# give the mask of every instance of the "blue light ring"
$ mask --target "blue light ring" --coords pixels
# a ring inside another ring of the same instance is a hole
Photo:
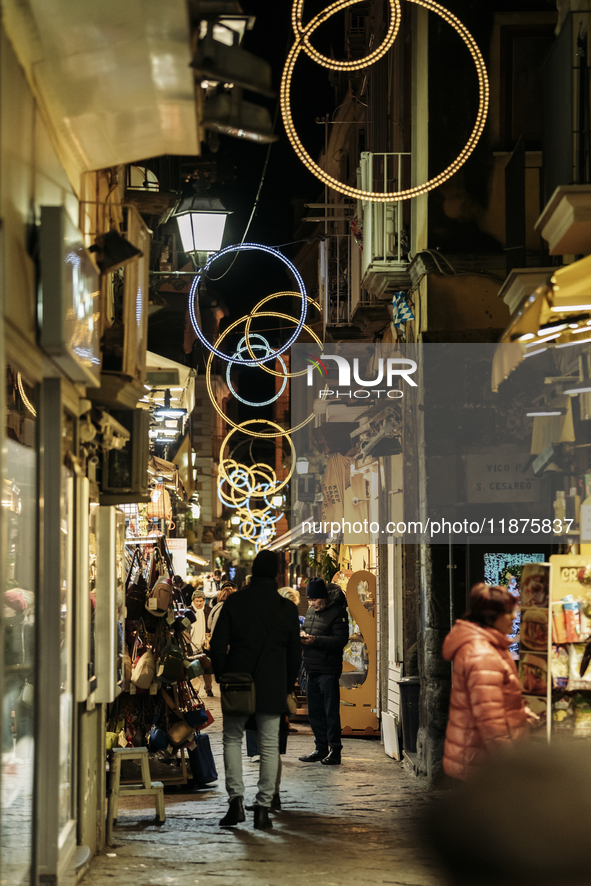
[[[256,403],[246,400],[235,391],[231,383],[231,369],[234,362],[242,364],[243,360],[232,361],[228,363],[226,371],[226,382],[231,394],[243,404],[254,407],[262,407],[271,404],[280,398],[284,391],[287,385],[287,368],[285,363],[281,356],[278,356],[273,352],[273,356],[276,356],[284,371],[283,381],[280,390],[270,399],[266,401]],[[251,349],[256,350],[266,345],[267,354],[272,353],[272,350],[267,340],[261,335],[257,333],[252,333],[250,337],[255,336],[263,340],[264,344],[251,344]],[[234,355],[234,357],[248,350],[246,344],[242,347],[242,342],[247,342],[244,336],[239,343]]]
[[[232,358],[220,351],[208,342],[199,326],[195,312],[195,299],[201,279],[207,272],[214,261],[230,253],[242,251],[263,251],[281,260],[292,273],[297,284],[302,298],[301,311],[296,327],[289,340],[271,356],[246,361],[242,361],[246,365],[256,366],[269,361],[278,355],[287,351],[296,340],[300,333],[305,321],[307,313],[307,302],[305,286],[301,276],[295,267],[281,252],[260,244],[245,243],[226,247],[210,257],[201,272],[194,278],[190,291],[188,301],[189,314],[194,331],[201,343],[212,353],[224,360],[231,360]]]

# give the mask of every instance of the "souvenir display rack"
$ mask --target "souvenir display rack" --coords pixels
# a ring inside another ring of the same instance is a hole
[[[203,673],[202,664],[192,650],[187,632],[191,624],[191,610],[186,610],[183,600],[174,589],[172,559],[164,535],[154,535],[125,538],[126,581],[125,586],[125,617],[122,643],[121,694],[111,708],[109,716],[108,746],[146,746],[149,750],[152,777],[166,784],[182,784],[188,782],[185,751],[194,748],[194,734],[211,723],[212,719],[194,690],[191,680]],[[122,783],[140,782],[139,773],[128,771],[123,774]]]
[[[591,669],[588,665],[591,646],[591,557],[568,554],[551,556],[549,563],[526,564],[523,568],[521,583],[521,614],[519,656],[519,674],[525,698],[531,710],[539,716],[548,742],[561,735],[582,738],[591,738]]]

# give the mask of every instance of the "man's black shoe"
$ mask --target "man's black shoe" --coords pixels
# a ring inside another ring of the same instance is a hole
[[[214,697],[214,694],[212,690],[210,689],[206,689],[206,693],[207,697]]]
[[[271,811],[280,810],[281,808],[281,801],[280,796],[277,791],[273,796],[270,807]]]
[[[315,750],[312,754],[300,757],[299,756],[299,760],[303,762],[316,762],[323,761],[328,755],[328,751],[322,752]]]
[[[228,811],[224,817],[220,822],[220,826],[225,827],[229,827],[245,821],[245,815],[243,805],[243,797],[235,797],[230,802]]]
[[[255,829],[268,829],[273,827],[272,821],[269,817],[269,808],[256,805],[254,811],[254,825]]]
[[[341,749],[331,748],[330,753],[320,762],[324,765],[341,765]]]

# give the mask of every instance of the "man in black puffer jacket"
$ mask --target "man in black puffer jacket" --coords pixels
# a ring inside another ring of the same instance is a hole
[[[309,720],[315,736],[316,749],[312,754],[298,758],[304,762],[321,762],[327,765],[340,765],[342,744],[341,737],[339,678],[342,672],[342,653],[348,639],[348,618],[341,590],[336,586],[329,591],[321,578],[313,578],[307,583],[307,595],[310,606],[307,613],[301,640],[304,647],[303,662],[308,675],[307,695]]]
[[[301,661],[298,614],[295,604],[277,593],[278,558],[275,552],[264,550],[257,554],[252,566],[252,580],[247,587],[230,596],[224,603],[212,634],[210,655],[217,682],[225,672],[253,675],[256,688],[256,722],[261,760],[255,810],[255,829],[272,828],[269,812],[275,790],[279,761],[279,731],[281,715],[287,713],[287,694],[293,690]],[[245,820],[243,804],[244,786],[242,772],[242,742],[248,715],[223,715],[223,738],[226,785],[230,803],[229,810],[220,823],[223,827],[232,826]]]

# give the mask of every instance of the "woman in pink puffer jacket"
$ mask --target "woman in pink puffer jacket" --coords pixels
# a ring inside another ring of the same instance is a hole
[[[524,703],[516,666],[508,650],[510,643],[507,637],[512,628],[517,602],[505,587],[487,585],[481,583],[472,587],[470,609],[462,619],[458,619],[443,643],[443,658],[454,663],[449,717],[446,733],[443,766],[447,776],[466,781],[496,743],[510,742],[528,733],[528,712]]]

